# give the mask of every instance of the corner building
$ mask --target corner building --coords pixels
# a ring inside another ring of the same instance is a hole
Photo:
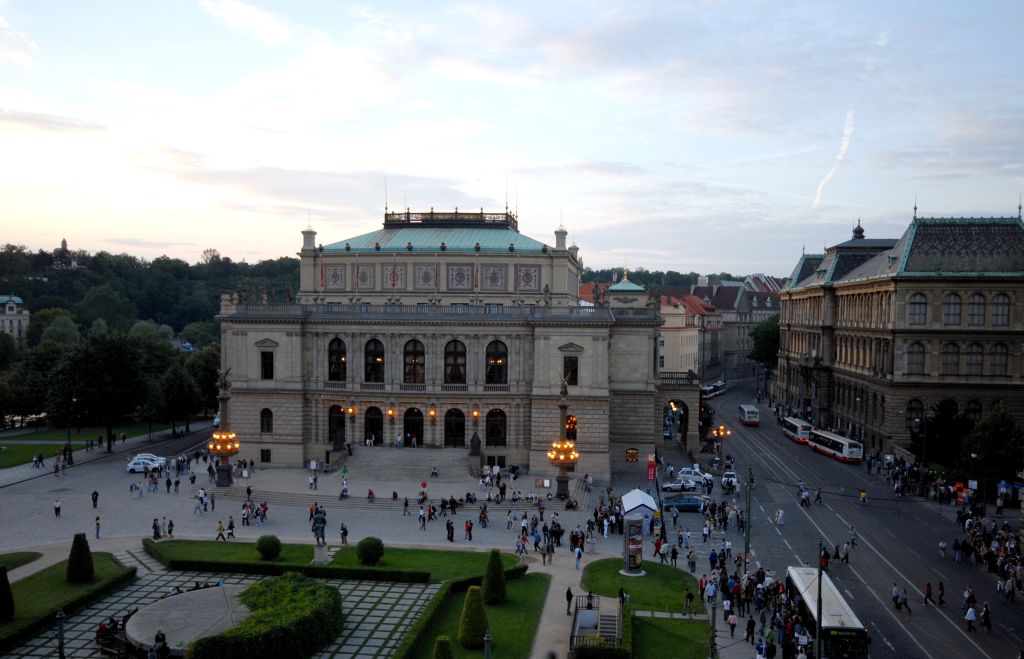
[[[663,409],[671,398],[696,406],[697,382],[681,374],[657,374],[657,338],[662,319],[643,289],[615,294],[597,307],[579,301],[581,262],[577,246],[566,246],[566,230],[558,229],[553,247],[518,233],[517,218],[511,213],[438,213],[386,213],[382,230],[319,246],[312,228],[303,232],[299,292],[282,303],[268,301],[266,295],[242,291],[221,297],[222,367],[231,369],[230,423],[243,445],[239,456],[266,465],[298,466],[312,460],[339,464],[349,441],[359,447],[369,437],[391,447],[399,437],[407,445],[467,450],[478,439],[485,463],[528,468],[532,474],[553,474],[545,453],[560,431],[558,401],[564,377],[580,459],[575,471],[606,479],[631,447],[645,454],[660,440]]]
[[[795,408],[819,427],[833,428],[864,441],[867,449],[887,451],[909,444],[912,433],[920,431],[939,405],[976,420],[1001,400],[1016,417],[1024,416],[1024,372],[1021,337],[1024,333],[1024,223],[1018,218],[915,218],[899,239],[867,239],[859,222],[852,239],[827,249],[825,254],[803,254],[781,296],[779,367],[773,390],[777,402]]]

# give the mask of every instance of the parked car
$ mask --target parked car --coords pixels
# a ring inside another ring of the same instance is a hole
[[[738,480],[737,475],[735,471],[727,471],[722,474],[721,481],[723,488],[730,486],[734,487],[738,484]]]
[[[688,478],[692,480],[699,481],[712,477],[711,474],[706,473],[699,469],[699,465],[692,467],[683,467],[676,470],[675,475],[676,478]]]
[[[164,467],[166,464],[166,460],[162,458],[155,460],[142,457],[136,457],[128,463],[126,468],[128,473],[144,472],[147,468],[151,470]]]
[[[662,507],[665,513],[674,509],[680,512],[697,512],[702,513],[708,506],[708,498],[704,496],[695,494],[679,494],[663,498]]]
[[[162,462],[166,462],[166,459],[151,453],[140,453],[135,455],[132,459],[144,459],[152,461]]]
[[[221,419],[221,415],[219,411],[215,414],[215,415],[213,419],[213,427],[218,428],[220,427]]]
[[[698,483],[693,479],[686,477],[681,477],[664,483],[660,486],[662,490],[668,492],[675,492],[692,491],[698,489]]]

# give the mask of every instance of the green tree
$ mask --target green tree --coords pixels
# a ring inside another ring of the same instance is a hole
[[[432,659],[454,659],[454,655],[451,646],[450,638],[446,635],[441,635],[436,638],[435,641]]]
[[[217,398],[219,391],[218,383],[220,363],[220,352],[217,346],[208,346],[197,352],[190,353],[186,361],[186,369],[198,388],[199,398],[202,409],[206,412],[217,408],[219,404]]]
[[[459,644],[465,649],[478,649],[483,647],[484,641],[484,635],[488,628],[488,622],[483,600],[479,586],[471,586],[467,592],[460,618],[458,637]]]
[[[101,318],[97,318],[92,323],[88,331],[89,336],[106,336],[109,332],[109,327],[106,321]]]
[[[751,332],[753,347],[749,355],[750,359],[770,369],[774,369],[777,363],[780,340],[779,317],[775,315],[759,323]]]
[[[52,372],[68,349],[64,346],[53,343],[43,343],[26,351],[11,371],[12,375],[9,381],[11,389],[13,413],[24,416],[40,414],[47,408],[47,394],[50,384]]]
[[[6,373],[0,373],[0,429],[6,428],[8,417],[14,414],[15,410],[13,392],[10,383],[11,372]]]
[[[999,402],[976,423],[964,439],[960,463],[970,476],[975,478],[982,477],[988,490],[994,489],[994,484],[1001,480],[1014,481],[1024,459],[1024,425],[1018,422],[1003,403]],[[934,423],[929,420],[929,427]]]
[[[74,537],[67,563],[66,577],[67,583],[87,583],[92,581],[94,576],[94,563],[90,548],[85,533],[76,533]]]
[[[162,402],[162,410],[164,417],[172,422],[172,428],[176,426],[177,421],[184,420],[185,432],[190,432],[189,417],[195,411],[199,398],[199,390],[179,360],[161,377],[159,386]]]
[[[482,582],[482,587],[483,599],[485,603],[490,605],[504,603],[507,598],[507,592],[504,568],[501,558],[500,552],[496,549],[492,549],[490,553],[484,576]]]
[[[65,345],[77,343],[81,338],[81,333],[77,324],[70,315],[61,315],[54,319],[46,328],[43,332],[40,338],[40,342],[52,342]]]
[[[13,337],[4,332],[0,332],[0,371],[8,370],[14,362],[17,352],[17,345]]]
[[[79,303],[75,305],[75,314],[84,325],[91,325],[94,320],[101,318],[106,321],[109,327],[117,329],[125,329],[131,326],[136,319],[136,306],[126,297],[107,283],[90,288]]]
[[[370,536],[360,540],[356,547],[356,551],[357,557],[361,564],[369,566],[377,565],[384,554],[384,546],[382,541],[378,538]]]
[[[134,323],[129,331],[129,335],[146,341],[155,343],[161,341],[169,343],[174,339],[174,330],[168,325],[159,325],[151,320],[141,320]]]
[[[179,338],[183,341],[191,344],[197,349],[202,347],[211,346],[219,343],[219,335],[217,325],[214,321],[196,321],[187,324],[179,334]]]
[[[70,310],[63,308],[46,308],[32,314],[28,330],[26,332],[26,346],[33,347],[39,344],[44,331],[48,328],[50,324],[60,317],[74,318]]]

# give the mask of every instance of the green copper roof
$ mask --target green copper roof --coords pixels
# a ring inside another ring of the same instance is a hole
[[[447,252],[474,252],[478,243],[480,252],[509,252],[510,243],[516,252],[536,254],[542,253],[544,244],[507,227],[455,227],[451,228],[408,226],[399,228],[386,228],[324,246],[324,252],[355,252],[362,253],[379,251],[387,253],[406,252],[410,243],[414,252],[439,252],[443,243]]]
[[[613,292],[644,292],[645,290],[643,287],[632,282],[627,279],[623,279],[623,280],[609,287],[607,290]]]
[[[0,304],[5,304],[11,301],[19,305],[23,304],[23,300],[20,297],[12,295],[0,295]]]

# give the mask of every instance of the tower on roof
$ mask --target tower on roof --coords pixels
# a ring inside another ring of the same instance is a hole
[[[857,225],[853,230],[852,235],[853,239],[864,239],[865,235],[865,231],[861,225],[861,221],[858,217]]]

